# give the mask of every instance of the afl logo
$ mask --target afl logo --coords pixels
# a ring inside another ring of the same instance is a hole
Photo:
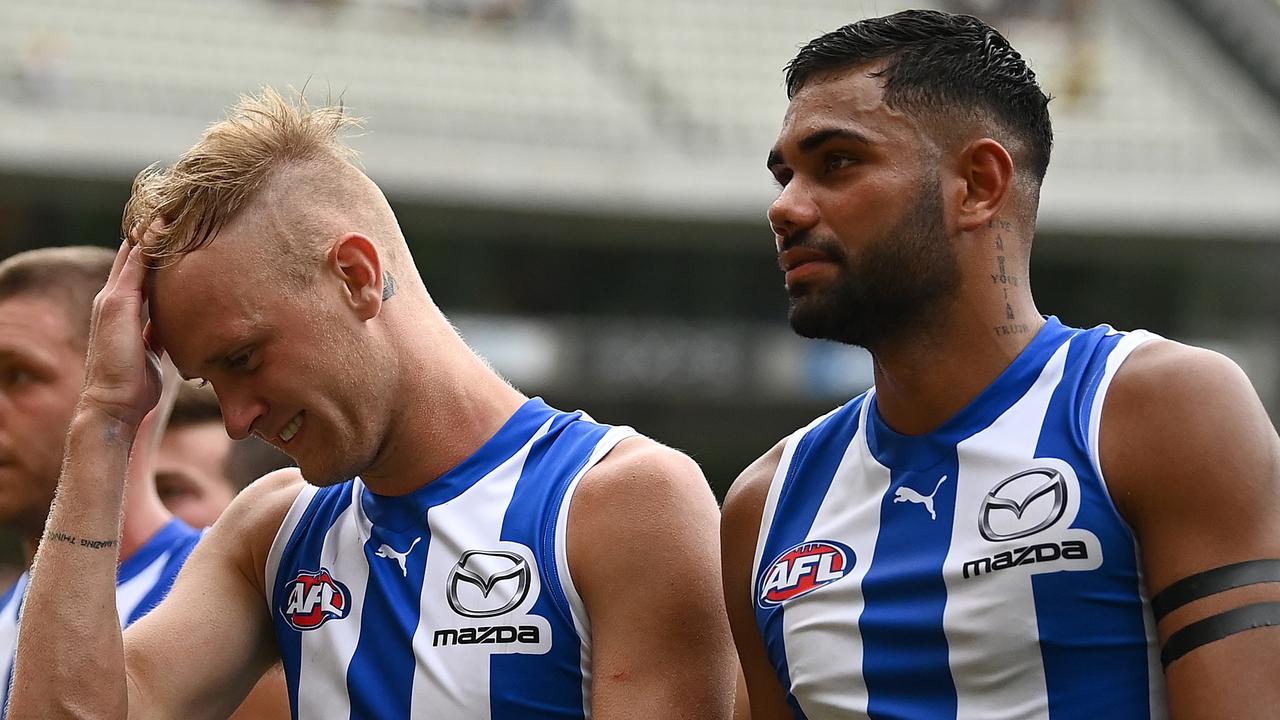
[[[290,627],[302,631],[317,629],[330,620],[339,620],[347,617],[351,609],[351,593],[344,584],[332,578],[329,570],[322,568],[318,571],[301,571],[289,585],[286,603],[279,611]]]
[[[826,540],[815,540],[796,545],[781,553],[762,573],[758,599],[761,607],[776,607],[784,602],[809,593],[843,578],[851,572],[856,558],[852,549],[842,543]]]

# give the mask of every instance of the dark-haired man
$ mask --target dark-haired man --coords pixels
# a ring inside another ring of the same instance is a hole
[[[288,457],[272,446],[256,438],[233,440],[227,435],[216,396],[211,388],[184,382],[179,388],[173,410],[157,453],[155,479],[157,492],[168,510],[194,527],[210,527],[241,490],[254,480],[268,473],[292,465]]]
[[[1139,332],[1073,329],[1037,311],[1028,286],[1028,264],[1039,196],[1052,142],[1047,100],[1024,61],[999,33],[972,17],[910,11],[847,26],[811,41],[786,68],[790,105],[767,165],[782,189],[769,211],[796,332],[867,347],[875,359],[875,388],[785,439],[741,474],[726,502],[722,527],[727,598],[754,718],[1047,718],[1267,717],[1280,702],[1280,611],[1280,443],[1248,381],[1234,364],[1218,355]]]

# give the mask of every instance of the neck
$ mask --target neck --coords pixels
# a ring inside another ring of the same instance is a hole
[[[391,413],[395,419],[387,440],[374,463],[360,475],[365,484],[375,493],[393,496],[407,494],[438,478],[472,455],[500,430],[527,398],[497,375],[462,340],[432,305],[430,332],[418,326],[402,336],[415,338],[406,349],[395,396],[403,411]]]
[[[891,339],[872,349],[877,406],[883,420],[897,432],[916,436],[935,430],[971,402],[997,378],[1029,344],[1044,323],[1031,296],[1025,271],[993,264],[993,272],[967,272],[960,291],[948,307],[935,311],[935,321],[911,336]]]

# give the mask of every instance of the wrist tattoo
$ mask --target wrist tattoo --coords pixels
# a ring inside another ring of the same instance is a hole
[[[113,549],[117,544],[117,540],[113,539],[100,539],[80,538],[71,534],[59,531],[54,531],[46,535],[47,539],[96,550],[101,549]]]

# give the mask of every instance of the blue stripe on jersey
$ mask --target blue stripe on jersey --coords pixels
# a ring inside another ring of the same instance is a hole
[[[168,593],[182,567],[202,536],[202,532],[191,527],[177,518],[173,518],[139,551],[122,563],[118,571],[117,585],[120,585],[133,578],[166,553],[168,557],[155,585],[145,594],[126,619],[126,627],[135,622],[156,607]]]
[[[866,400],[864,394],[848,403],[809,431],[798,441],[776,505],[778,511],[763,548],[760,571],[767,572],[770,563],[788,548],[804,541],[833,480],[850,438],[857,433],[862,404]],[[788,702],[797,718],[806,717],[792,693],[783,630],[784,611],[781,605],[764,609],[758,601],[760,578],[755,577],[752,589],[752,604],[772,663],[778,674],[781,686],[786,689]],[[797,470],[803,466],[805,473],[799,477]]]
[[[949,461],[922,472],[890,472],[890,488],[911,487],[923,495],[934,493],[935,520],[922,521],[923,505],[915,512],[902,512],[905,508],[894,505],[894,494],[886,493],[882,502],[876,548],[861,588],[866,605],[858,624],[864,645],[864,676],[868,694],[868,714],[873,717],[912,718],[939,718],[956,717],[957,699],[949,664],[949,651],[942,621],[947,595],[942,569],[951,541],[958,460],[953,456]],[[902,573],[904,559],[910,563],[910,571]],[[944,475],[951,481],[938,483]]]
[[[320,489],[314,495],[282,553],[279,567],[287,571],[277,574],[273,595],[273,606],[270,610],[273,623],[278,627],[285,624],[277,610],[280,604],[279,599],[287,593],[296,578],[288,569],[299,568],[318,570],[325,537],[334,523],[351,504],[351,488],[349,482]],[[299,667],[301,659],[301,633],[277,632],[276,637],[283,665],[285,669],[292,717],[297,720]],[[312,522],[316,517],[328,519],[324,522]]]
[[[370,571],[364,595],[364,616],[376,621],[364,623],[348,669],[347,682],[352,718],[387,717],[409,717],[415,664],[403,661],[414,656],[412,642],[420,618],[425,562],[406,562],[407,577],[395,578],[394,573],[400,572],[399,564],[376,557],[377,550],[384,542],[400,553],[409,548],[416,536],[421,538],[411,555],[423,559],[430,550],[431,532],[425,516],[430,508],[456,498],[517,453],[555,412],[538,399],[527,402],[474,454],[437,479],[407,495],[395,497],[380,496],[366,489],[361,495],[361,504],[372,524],[371,535],[363,547]],[[562,426],[575,416],[558,416],[555,424]]]
[[[1062,381],[1052,396],[1036,450],[1036,456],[1066,459],[1077,472],[1083,498],[1073,527],[1087,528],[1098,537],[1105,561],[1097,570],[1032,575],[1032,583],[1051,718],[1151,718],[1146,633],[1133,541],[1107,499],[1108,494],[1086,453],[1089,412],[1109,355],[1123,335],[1105,335],[1106,328],[1083,332],[1072,340],[1066,366],[1080,382]],[[1079,636],[1080,617],[1089,617],[1090,637],[1086,643]],[[1086,584],[1095,590],[1083,595],[1077,589]],[[1075,414],[1078,407],[1085,408],[1081,415]],[[1084,371],[1073,370],[1087,364]]]
[[[580,413],[559,415],[546,435],[531,449],[503,522],[500,539],[519,543],[536,550],[543,579],[543,590],[529,612],[547,618],[552,630],[552,650],[543,662],[530,663],[527,658],[512,654],[491,655],[491,716],[495,718],[562,719],[583,717],[582,675],[579,661],[581,640],[577,636],[569,603],[557,572],[555,538],[556,520],[569,484],[590,458],[595,447],[608,431],[609,427],[579,421]],[[579,652],[564,652],[562,648],[574,648]]]
[[[906,436],[892,430],[880,416],[873,396],[866,430],[869,449],[878,462],[891,469],[890,484],[881,504],[880,527],[872,560],[862,584],[865,607],[858,624],[864,645],[863,671],[868,693],[868,713],[874,717],[956,717],[958,703],[943,620],[948,594],[942,570],[951,545],[958,463],[957,444],[989,426],[1030,390],[1050,356],[1071,333],[1051,317],[1043,328],[995,382],[952,418],[927,436]],[[894,502],[897,489],[906,487],[926,497],[932,492],[936,519],[921,523],[919,513],[905,513]]]
[[[364,553],[369,564],[369,576],[364,596],[363,615],[370,620],[363,624],[355,652],[348,667],[346,682],[350,699],[350,716],[353,720],[376,717],[409,718],[415,664],[404,659],[413,657],[412,641],[419,621],[420,609],[419,599],[424,585],[425,563],[406,560],[404,577],[394,578],[401,570],[400,564],[376,557],[377,550],[384,542],[399,553],[413,549],[409,554],[417,558],[424,557],[432,538],[426,522],[420,522],[418,528],[395,534],[373,525],[370,537],[364,544]],[[414,538],[421,538],[415,547]]]

